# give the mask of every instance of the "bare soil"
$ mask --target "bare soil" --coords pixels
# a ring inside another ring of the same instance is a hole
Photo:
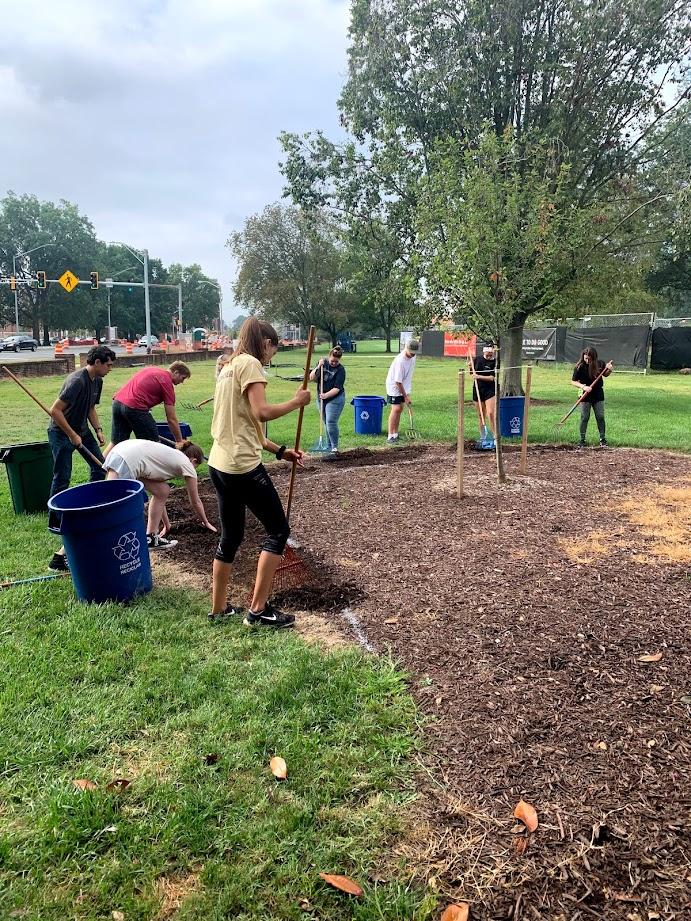
[[[471,901],[473,919],[545,919],[563,921],[591,918],[648,921],[691,918],[691,541],[691,456],[621,449],[577,451],[530,447],[528,477],[516,476],[517,455],[507,456],[509,481],[498,489],[491,454],[466,454],[466,498],[456,499],[454,452],[447,446],[409,446],[379,451],[353,450],[326,462],[314,459],[300,475],[291,526],[312,577],[307,587],[288,590],[280,600],[286,606],[322,619],[368,649],[393,655],[405,670],[425,721],[419,776],[420,797],[408,831],[396,847],[424,882],[451,899]],[[188,573],[209,573],[216,539],[195,524],[182,492],[168,504],[179,542],[176,562]],[[252,519],[237,565],[238,600],[247,601],[262,533]],[[534,805],[540,821],[537,831],[527,837],[512,813],[521,798]],[[287,488],[288,465],[277,465],[271,472],[282,494]],[[203,480],[200,488],[208,509],[216,509],[212,488]]]

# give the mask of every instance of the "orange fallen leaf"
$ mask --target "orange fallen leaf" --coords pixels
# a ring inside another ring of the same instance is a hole
[[[538,826],[538,818],[537,813],[533,806],[521,799],[513,812],[514,817],[518,819],[524,823],[529,832],[534,832]]]
[[[287,778],[287,766],[285,760],[275,755],[270,761],[270,768],[273,774],[277,779],[284,780]]]
[[[661,651],[654,654],[646,654],[638,657],[638,662],[652,663],[656,663],[660,661],[663,657],[663,652]]]
[[[327,883],[335,888],[357,897],[363,896],[363,889],[355,882],[346,876],[329,874],[321,872],[319,875]]]
[[[470,905],[465,902],[448,905],[442,914],[440,921],[468,921]]]
[[[129,787],[131,782],[124,778],[117,778],[107,784],[106,788],[107,790],[120,793]]]
[[[75,788],[84,791],[90,790],[89,791],[97,789],[97,784],[89,779],[76,779],[72,781]]]

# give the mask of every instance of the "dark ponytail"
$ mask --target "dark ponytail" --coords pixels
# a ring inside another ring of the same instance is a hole
[[[278,335],[275,329],[270,324],[255,317],[249,317],[244,322],[239,333],[238,344],[233,355],[233,359],[241,354],[250,354],[262,363],[266,361],[264,340],[269,339],[274,346],[278,346]]]

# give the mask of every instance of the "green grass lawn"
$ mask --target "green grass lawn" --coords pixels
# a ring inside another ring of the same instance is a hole
[[[207,623],[208,598],[196,591],[159,587],[132,607],[79,605],[68,580],[0,591],[0,918],[106,920],[119,911],[128,919],[157,919],[168,883],[187,893],[176,919],[281,919],[349,917],[361,921],[433,918],[435,898],[408,886],[409,868],[402,866],[387,883],[375,883],[412,791],[411,755],[418,742],[416,712],[403,678],[388,660],[373,660],[353,650],[325,654],[293,635],[250,635],[238,624],[211,628]],[[691,379],[678,376],[616,374],[606,382],[610,443],[690,451]],[[46,516],[14,516],[5,475],[0,472],[0,579],[41,575],[59,540],[46,531]],[[420,358],[415,374],[415,425],[426,440],[455,441],[457,362]],[[577,420],[558,430],[554,425],[578,395],[569,385],[570,368],[535,370],[533,396],[556,403],[533,407],[530,441],[577,441]],[[11,381],[0,382],[1,444],[44,440],[46,422],[40,410]],[[378,343],[362,343],[358,354],[345,356],[348,394],[382,394],[389,360]],[[297,376],[304,353],[280,353],[269,383],[269,400],[282,401],[299,386],[274,375]],[[196,402],[213,393],[213,362],[192,365],[193,377],[177,390],[179,402]],[[359,902],[325,887],[318,872],[345,873],[363,882],[366,895]],[[210,449],[210,411],[180,413],[204,449]],[[354,436],[352,407],[342,417],[342,447],[384,445],[384,437]],[[108,433],[110,396],[134,371],[120,368],[105,378],[101,418]],[[27,382],[48,405],[60,391],[58,377]],[[269,775],[268,760],[276,752],[288,761],[289,781],[280,785]],[[271,424],[270,437],[280,443],[292,441],[295,415]],[[308,447],[319,435],[316,410],[308,408],[303,441]],[[132,781],[121,794],[106,791],[106,783],[120,776]],[[71,781],[85,777],[99,784],[95,791],[79,792]],[[87,479],[87,467],[75,454],[73,483]],[[472,407],[468,407],[467,438],[477,433]],[[314,909],[307,916],[299,903],[305,898]]]

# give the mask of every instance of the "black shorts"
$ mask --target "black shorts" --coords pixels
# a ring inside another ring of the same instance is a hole
[[[405,397],[401,395],[393,396],[387,395],[387,403],[394,405],[402,405],[405,401]]]

